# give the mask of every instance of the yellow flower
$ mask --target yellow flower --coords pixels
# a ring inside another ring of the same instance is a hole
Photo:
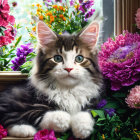
[[[31,32],[30,35],[31,37],[35,37],[34,36]]]
[[[50,27],[51,29],[51,25],[47,25]]]
[[[38,15],[40,15],[40,12],[35,13]]]
[[[65,8],[63,8],[64,13],[65,12]]]
[[[36,4],[37,7],[43,7],[39,4]]]
[[[33,7],[36,5],[32,4],[32,8]]]
[[[102,139],[105,140],[105,136],[106,135],[102,134]]]
[[[78,4],[74,6],[77,11],[79,8],[79,4]]]
[[[39,18],[41,20],[43,20],[43,15],[40,15]]]
[[[35,33],[36,30],[36,27],[35,25],[32,29]]]

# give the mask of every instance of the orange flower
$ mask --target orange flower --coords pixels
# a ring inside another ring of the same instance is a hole
[[[63,17],[63,20],[66,21],[66,19],[67,18]]]
[[[39,18],[41,20],[43,20],[43,15],[40,15]]]
[[[47,14],[46,12],[46,16],[52,16],[52,12],[48,12]]]
[[[43,7],[39,4],[36,4],[37,7]]]
[[[36,27],[35,25],[32,29],[35,33],[36,30]]]
[[[53,22],[54,20],[54,16],[50,16],[50,21]]]
[[[58,16],[61,18],[63,18],[65,16],[61,14],[61,15]]]
[[[102,134],[102,139],[105,140],[105,136],[106,135]]]
[[[63,10],[63,7],[61,6],[58,7],[60,8],[58,9]]]
[[[41,11],[40,7],[39,9],[38,7],[37,12]]]
[[[52,5],[53,8],[57,9],[59,7],[56,5]]]

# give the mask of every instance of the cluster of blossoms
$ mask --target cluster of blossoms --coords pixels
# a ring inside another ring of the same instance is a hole
[[[5,137],[7,136],[7,130],[2,127],[4,126],[0,125],[0,140]]]
[[[0,35],[1,33],[0,38],[0,47],[4,46],[10,43],[11,43],[12,39],[13,41],[16,33],[12,26],[13,26],[15,22],[15,18],[11,15],[9,15],[10,9],[10,8],[8,4],[8,0],[0,0]]]
[[[140,86],[135,86],[135,87],[131,89],[130,93],[126,99],[126,102],[130,108],[133,108],[140,109]]]
[[[102,72],[105,78],[110,80],[111,82],[111,89],[115,91],[117,90],[121,90],[119,89],[124,86],[128,86],[132,85],[139,80],[140,80],[140,35],[136,33],[134,34],[133,34],[126,31],[124,33],[116,37],[115,40],[110,38],[101,46],[101,50],[99,53],[99,65]]]
[[[136,23],[138,29],[140,29],[140,8],[138,8],[135,19]]]
[[[57,137],[56,139],[55,134],[53,130],[49,130],[45,129],[43,130],[41,130],[36,133],[34,137],[34,140],[57,140]]]
[[[35,12],[31,13],[39,19],[45,22],[51,29],[57,33],[61,34],[61,33],[66,31],[70,33],[81,30],[87,23],[89,18],[94,14],[95,10],[93,7],[94,5],[94,0],[85,1],[83,0],[71,0],[68,2],[69,1],[55,0],[43,0],[43,5],[38,4],[34,5],[36,4],[31,5],[34,7],[36,6],[37,7],[36,11],[36,14],[34,14]],[[32,23],[34,27],[32,29],[35,33],[36,26],[35,28],[35,23]]]
[[[17,56],[14,60],[10,61],[14,64],[13,65],[11,68],[15,71],[19,70],[20,66],[24,63],[26,62],[26,56],[33,51],[33,48],[31,48],[31,44],[29,42],[28,44],[22,45],[21,44],[20,48],[17,48],[17,53],[16,54]]]
[[[96,108],[99,109],[103,108],[107,103],[107,100],[104,99],[102,100],[97,104]],[[111,117],[114,115],[115,111],[113,108],[104,108],[104,111]]]
[[[95,9],[92,9],[93,4],[94,6],[94,1],[92,0],[86,1],[84,2],[83,0],[79,0],[80,6],[79,5],[79,10],[82,11],[83,14],[85,14],[85,20],[86,20],[92,16],[95,11]]]

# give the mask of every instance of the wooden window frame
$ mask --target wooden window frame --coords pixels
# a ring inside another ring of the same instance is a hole
[[[122,33],[124,29],[125,30],[129,30],[128,31],[133,33],[136,32],[135,19],[135,15],[138,8],[140,8],[140,0],[115,0],[114,6],[115,8],[114,7],[115,12],[114,10],[115,15],[114,13],[115,29],[114,27],[115,33],[114,31],[115,35],[118,35]]]

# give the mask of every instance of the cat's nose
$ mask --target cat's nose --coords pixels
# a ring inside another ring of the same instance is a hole
[[[74,69],[72,68],[63,68],[68,72],[69,72]]]

